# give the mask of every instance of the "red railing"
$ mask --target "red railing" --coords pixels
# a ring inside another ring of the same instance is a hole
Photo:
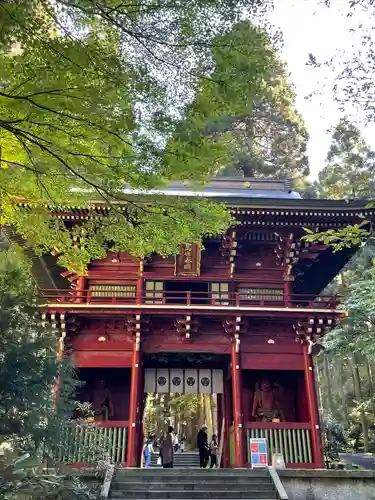
[[[336,309],[340,303],[340,297],[336,295],[285,294],[258,292],[253,293],[235,292],[207,292],[185,291],[144,291],[140,293],[120,292],[118,288],[103,291],[93,290],[66,290],[46,289],[40,290],[39,297],[48,301],[70,304],[86,303],[91,304],[110,304],[147,305],[153,307],[168,305],[196,306],[225,307],[253,307],[258,306],[271,308],[276,307],[294,307],[328,309]]]

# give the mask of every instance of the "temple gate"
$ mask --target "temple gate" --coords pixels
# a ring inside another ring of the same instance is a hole
[[[142,417],[145,392],[174,392],[218,393],[220,401],[220,416],[225,422],[223,466],[241,467],[249,466],[248,443],[251,437],[267,437],[270,451],[282,453],[288,467],[324,467],[312,354],[320,349],[319,339],[345,315],[337,297],[324,294],[323,290],[348,261],[356,249],[344,248],[337,252],[323,244],[310,244],[303,240],[305,226],[315,231],[336,228],[361,221],[362,214],[372,221],[374,214],[365,203],[300,199],[287,182],[268,180],[217,179],[204,189],[203,196],[226,204],[239,223],[220,237],[205,240],[203,249],[194,244],[184,246],[178,255],[165,258],[155,255],[141,260],[119,253],[109,253],[106,259],[92,262],[86,276],[77,276],[60,268],[48,257],[35,257],[44,260],[44,265],[33,266],[38,280],[45,283],[44,268],[49,267],[49,279],[55,280],[50,289],[41,289],[41,295],[45,298],[44,317],[60,331],[60,345],[69,346],[82,379],[86,383],[79,398],[92,401],[100,429],[112,437],[110,452],[115,463],[130,466],[139,466],[142,443]],[[65,209],[62,214],[57,207],[54,214],[75,224],[92,209]],[[61,286],[61,275],[67,285]],[[77,461],[84,461],[78,452]]]

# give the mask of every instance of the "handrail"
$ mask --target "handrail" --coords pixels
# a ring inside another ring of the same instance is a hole
[[[101,487],[100,498],[104,500],[108,499],[110,489],[114,475],[115,469],[115,465],[110,463],[106,463],[102,465],[105,471],[105,474],[102,486]]]
[[[281,500],[289,500],[288,494],[287,493],[282,483],[275,467],[271,466],[267,466],[271,479],[276,490],[279,498]]]
[[[103,428],[112,428],[129,427],[129,420],[109,420],[105,421],[100,421],[94,422],[95,426]],[[73,423],[75,423],[74,420]]]
[[[338,295],[290,294],[284,294],[281,288],[265,288],[258,291],[250,288],[249,291],[233,292],[168,291],[162,290],[155,290],[138,292],[136,291],[122,290],[117,287],[103,290],[91,289],[78,290],[70,289],[66,290],[46,289],[40,289],[39,294],[40,298],[52,300],[62,303],[91,303],[110,304],[159,305],[178,304],[190,306],[206,304],[215,307],[227,306],[231,307],[252,306],[258,306],[270,308],[275,307],[295,307],[329,309],[336,309],[340,301]]]

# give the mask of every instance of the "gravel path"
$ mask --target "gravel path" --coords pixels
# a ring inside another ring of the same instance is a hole
[[[349,453],[341,453],[340,458],[346,463],[352,463],[357,465],[365,469],[370,470],[375,470],[375,455],[368,454],[364,453],[355,453],[357,454]]]

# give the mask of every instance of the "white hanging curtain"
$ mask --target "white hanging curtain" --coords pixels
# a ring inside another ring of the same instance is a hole
[[[145,369],[145,379],[144,392],[149,393],[158,393],[203,394],[210,394],[214,393],[219,394],[223,393],[223,371],[216,369],[195,369],[191,368],[187,369],[171,368],[173,369],[163,368],[156,369]]]

